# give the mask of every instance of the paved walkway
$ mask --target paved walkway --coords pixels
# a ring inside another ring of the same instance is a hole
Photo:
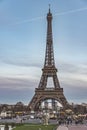
[[[87,125],[69,125],[68,128],[70,130],[87,130]]]
[[[68,127],[64,125],[60,125],[57,129],[58,130],[87,130],[87,125],[68,125]]]
[[[69,129],[65,126],[60,126],[56,129],[59,130],[67,130]]]

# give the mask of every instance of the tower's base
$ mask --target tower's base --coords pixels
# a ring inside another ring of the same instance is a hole
[[[65,108],[67,108],[68,104],[68,103],[64,95],[63,94],[63,88],[59,88],[53,89],[55,88],[50,88],[42,89],[36,88],[35,90],[35,94],[32,99],[30,103],[29,102],[28,110],[32,110],[37,111],[38,110],[41,103],[42,102],[46,100],[47,99],[52,99],[56,100]]]

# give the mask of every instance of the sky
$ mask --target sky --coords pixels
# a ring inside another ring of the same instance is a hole
[[[32,98],[35,92],[35,88],[37,88],[39,84],[42,72],[41,68],[42,69],[44,64],[46,44],[47,26],[47,22],[46,18],[50,3],[51,7],[51,11],[53,16],[52,25],[53,37],[54,53],[56,68],[58,69],[58,73],[57,73],[61,88],[63,86],[65,96],[70,103],[87,103],[87,0],[0,0],[0,103],[3,104],[5,103],[10,104],[16,104],[16,102],[21,101],[27,105]]]

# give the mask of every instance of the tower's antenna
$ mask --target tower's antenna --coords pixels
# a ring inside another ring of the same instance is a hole
[[[49,14],[50,12],[50,3],[49,5]]]
[[[50,8],[50,3],[49,5],[49,10]]]

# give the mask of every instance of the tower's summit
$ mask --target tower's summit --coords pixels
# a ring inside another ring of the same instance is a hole
[[[52,19],[52,15],[50,7],[50,3],[49,5],[49,11],[47,15],[47,19]]]

